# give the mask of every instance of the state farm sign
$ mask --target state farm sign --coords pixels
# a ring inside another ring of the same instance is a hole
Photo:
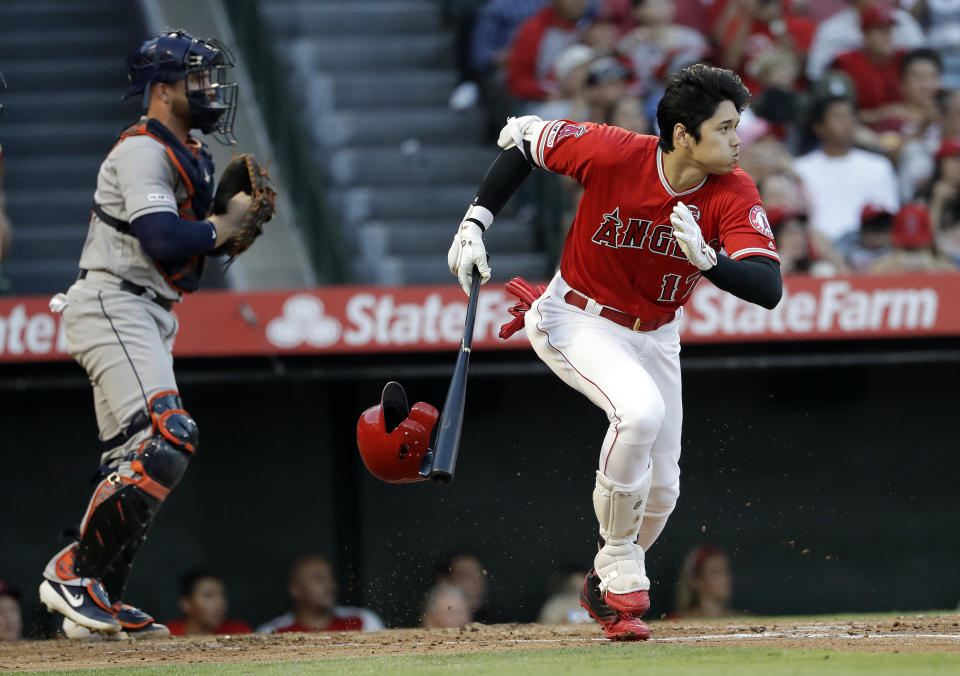
[[[284,301],[281,316],[272,319],[266,329],[267,341],[280,349],[291,349],[306,344],[319,348],[333,347],[339,343],[354,347],[456,344],[461,340],[466,309],[466,300],[451,299],[447,289],[443,292],[435,291],[408,301],[394,292],[357,292],[346,301],[341,317],[329,315],[321,298],[311,293],[297,293]],[[495,337],[511,303],[501,288],[482,291],[478,302],[474,341],[491,340]]]
[[[937,326],[942,293],[935,286],[901,286],[865,288],[860,279],[856,287],[849,279],[821,281],[813,285],[792,279],[785,284],[784,295],[779,305],[772,311],[741,301],[711,285],[703,284],[693,296],[687,308],[686,334],[690,337],[718,338],[724,336],[747,338],[752,336],[775,337],[849,337],[862,336],[885,337],[903,334],[923,335],[928,332],[940,333]],[[944,294],[956,310],[957,295]]]
[[[50,313],[44,302],[31,299],[12,303],[8,300],[0,302],[0,361],[30,360],[48,358],[62,358],[66,353],[66,343],[59,316]]]
[[[182,325],[174,351],[177,357],[208,357],[283,354],[328,354],[448,350],[460,343],[467,300],[455,284],[429,287],[333,287],[282,292],[235,293],[222,291],[200,292],[189,297],[175,309]],[[915,275],[841,278],[826,280],[798,277],[786,279],[784,298],[776,309],[770,312],[737,299],[705,282],[700,284],[685,307],[682,331],[684,343],[861,338],[885,338],[948,335],[960,336],[960,274]],[[45,297],[0,299],[0,362],[70,359],[59,315],[51,314]],[[485,286],[478,302],[474,347],[478,349],[515,349],[528,347],[523,331],[504,342],[497,337],[499,326],[510,318],[505,310],[516,301],[498,285]]]

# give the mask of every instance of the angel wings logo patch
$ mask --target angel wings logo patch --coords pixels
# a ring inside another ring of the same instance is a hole
[[[756,205],[751,210],[749,216],[749,220],[752,226],[760,233],[770,238],[774,237],[768,218],[765,211],[762,206]]]
[[[555,123],[548,135],[547,139],[546,146],[551,148],[565,138],[572,136],[578,138],[589,131],[585,124],[574,124],[560,120]]]

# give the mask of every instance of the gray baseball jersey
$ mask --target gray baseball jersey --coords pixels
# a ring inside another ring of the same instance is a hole
[[[164,145],[150,136],[140,135],[126,138],[114,147],[100,166],[94,200],[107,215],[128,223],[139,217],[150,213],[163,212],[178,213],[177,205],[187,198],[186,186],[170,158]],[[168,283],[150,256],[145,253],[136,237],[120,232],[93,214],[79,264],[84,269],[106,271],[116,276],[152,290],[164,299],[179,300],[181,294]]]

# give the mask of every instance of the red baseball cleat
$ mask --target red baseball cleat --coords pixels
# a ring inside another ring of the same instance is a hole
[[[647,640],[650,635],[650,627],[633,614],[616,610],[606,603],[599,589],[600,579],[592,569],[586,576],[580,595],[580,604],[588,612],[591,617],[603,627],[607,638],[614,641],[640,641]],[[647,608],[650,600],[647,596]]]
[[[650,605],[649,593],[645,590],[621,594],[612,593],[608,590],[603,596],[604,601],[613,609],[623,613],[629,613],[641,616],[649,609]]]

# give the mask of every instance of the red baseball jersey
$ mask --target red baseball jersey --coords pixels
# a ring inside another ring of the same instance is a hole
[[[671,313],[687,301],[703,273],[690,263],[673,238],[669,215],[679,200],[687,205],[699,224],[705,241],[718,251],[722,249],[733,259],[757,255],[779,260],[774,238],[754,182],[738,167],[727,175],[709,175],[697,186],[681,193],[674,190],[664,176],[661,153],[656,136],[642,135],[611,126],[560,120],[546,124],[532,150],[535,164],[554,172],[571,176],[584,187],[574,221],[567,236],[561,258],[561,275],[570,286],[600,303],[643,319],[655,319]]]

